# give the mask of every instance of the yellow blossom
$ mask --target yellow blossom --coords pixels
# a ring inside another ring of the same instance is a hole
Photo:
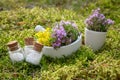
[[[35,34],[35,36],[38,42],[44,44],[46,46],[50,46],[51,35],[51,31],[50,30],[52,29],[48,28],[44,31],[41,31]]]

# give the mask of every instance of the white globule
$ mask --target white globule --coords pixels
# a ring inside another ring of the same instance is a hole
[[[24,59],[24,58],[23,54],[22,54],[18,52],[12,54],[11,52],[10,57],[13,62],[17,62],[25,60]]]
[[[43,26],[37,25],[35,28],[35,30],[36,32],[43,31],[46,29],[42,27]]]
[[[28,62],[34,65],[39,65],[40,61],[42,57],[42,53],[39,53],[33,50],[31,50],[31,52],[27,55],[26,60]]]

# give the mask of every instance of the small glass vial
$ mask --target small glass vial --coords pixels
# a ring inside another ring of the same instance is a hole
[[[43,45],[37,42],[35,42],[34,45],[33,50],[30,50],[32,51],[28,54],[26,58],[26,62],[28,62],[34,65],[39,65],[40,61],[42,57],[42,51]]]
[[[26,59],[26,57],[30,52],[30,50],[33,50],[33,46],[34,38],[30,37],[24,39],[25,44],[24,51],[24,56]]]
[[[19,62],[24,60],[23,51],[21,47],[19,45],[17,41],[12,41],[7,44],[9,52],[9,56],[13,63],[15,62]]]

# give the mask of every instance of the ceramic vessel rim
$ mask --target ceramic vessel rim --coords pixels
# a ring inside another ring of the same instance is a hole
[[[64,48],[75,44],[76,43],[82,38],[82,34],[79,35],[81,36],[78,36],[77,40],[72,43],[68,45],[62,46],[59,48]],[[53,47],[45,46],[43,47],[46,48],[52,48],[53,50]]]
[[[105,33],[106,34],[108,32],[102,32],[98,31],[90,30],[87,28],[85,28],[85,30],[97,33]]]

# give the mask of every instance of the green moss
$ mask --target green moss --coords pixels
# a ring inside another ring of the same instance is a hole
[[[79,79],[92,80],[119,80],[120,78],[120,67],[120,59],[120,35],[120,19],[119,21],[120,15],[120,9],[119,0],[102,0],[96,1],[98,0],[93,0],[90,2],[84,1],[86,0],[76,2],[73,0],[71,2],[68,0],[67,1],[61,0],[63,1],[56,0],[53,5],[53,3],[47,0],[40,0],[42,1],[37,0],[34,4],[32,0],[20,0],[22,1],[16,0],[17,1],[11,0],[4,0],[0,1],[0,6],[4,8],[4,10],[0,12],[0,79],[3,80],[34,80],[32,79],[39,80],[39,79],[46,80],[75,80]],[[79,30],[80,31],[84,34],[84,28],[85,26],[84,21],[87,16],[91,13],[91,10],[97,8],[99,6],[108,18],[112,18],[115,22],[115,25],[110,28],[108,32],[106,42],[102,49],[96,52],[93,52],[90,48],[83,45],[83,46],[79,48],[79,50],[72,55],[68,57],[60,59],[54,59],[47,57],[43,56],[40,66],[34,66],[30,64],[25,62],[12,64],[11,60],[9,58],[6,45],[9,41],[14,40],[18,40],[22,47],[24,46],[24,38],[29,36],[33,36],[34,34],[34,27],[39,24],[45,27],[51,27],[56,21],[65,20],[71,20],[77,23]],[[33,4],[38,6],[31,9],[27,8],[23,8],[29,5]],[[39,8],[40,6],[44,7],[44,8]],[[56,5],[56,8],[52,7]],[[20,6],[24,6],[21,9]],[[36,2],[40,2],[39,4]],[[45,6],[47,4],[46,8]],[[10,5],[7,4],[9,3]]]

